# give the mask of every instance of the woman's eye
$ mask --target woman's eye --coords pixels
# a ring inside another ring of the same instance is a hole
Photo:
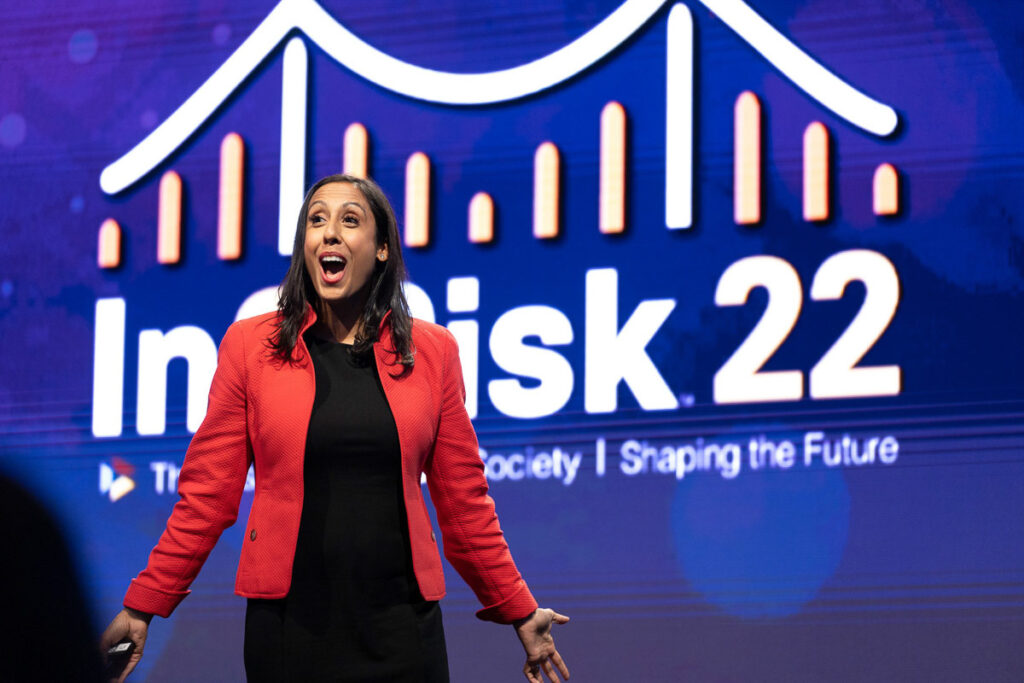
[[[310,216],[309,222],[312,224],[318,224],[323,222],[323,217],[319,215],[315,215],[311,217]]]
[[[350,214],[345,216],[343,221],[348,224],[358,224],[358,218],[355,216]]]

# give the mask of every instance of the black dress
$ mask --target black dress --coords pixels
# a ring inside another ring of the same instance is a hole
[[[422,599],[413,573],[408,528],[401,486],[401,457],[397,430],[372,358],[362,363],[350,353],[350,346],[305,336],[316,375],[316,393],[307,436],[304,469],[304,499],[289,596],[279,600],[248,599],[245,633],[245,664],[248,681],[369,681],[391,682],[448,681],[447,658],[439,605]]]

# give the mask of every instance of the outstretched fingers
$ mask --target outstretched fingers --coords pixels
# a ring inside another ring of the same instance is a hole
[[[568,680],[570,676],[569,670],[559,653],[556,650],[549,659],[557,667],[563,678],[563,679]]]

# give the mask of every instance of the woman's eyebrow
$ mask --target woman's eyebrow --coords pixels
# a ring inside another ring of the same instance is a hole
[[[367,208],[357,201],[347,201],[342,204],[341,208],[358,207],[364,215],[367,214]],[[329,209],[328,205],[322,200],[314,200],[309,206],[308,213],[312,213],[315,207],[318,208]]]

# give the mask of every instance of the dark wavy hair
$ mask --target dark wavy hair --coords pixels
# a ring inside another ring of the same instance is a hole
[[[275,356],[283,361],[292,362],[296,360],[295,351],[308,303],[316,310],[319,299],[305,264],[304,249],[309,206],[317,190],[330,183],[348,183],[360,190],[369,204],[376,226],[376,242],[378,247],[388,245],[387,261],[376,261],[360,326],[353,345],[353,354],[364,358],[372,354],[372,345],[378,340],[380,323],[390,310],[388,322],[391,331],[392,349],[401,364],[409,367],[413,366],[412,319],[402,286],[406,275],[397,223],[394,212],[385,194],[374,181],[345,174],[335,174],[320,179],[308,190],[300,209],[290,265],[281,285],[278,306],[277,332],[268,342]]]

